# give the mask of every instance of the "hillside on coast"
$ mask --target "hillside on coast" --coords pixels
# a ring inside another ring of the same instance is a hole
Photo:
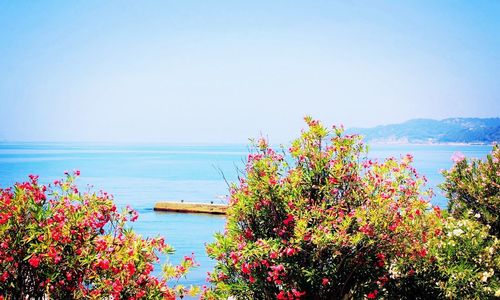
[[[351,128],[346,131],[350,133],[356,133],[362,135],[367,142],[394,143],[467,143],[488,144],[496,142],[500,142],[500,118],[450,118],[442,120],[424,119],[414,119],[398,124],[383,125],[370,128]]]

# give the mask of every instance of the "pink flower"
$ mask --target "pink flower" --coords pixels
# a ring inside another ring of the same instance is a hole
[[[465,158],[465,156],[460,152],[456,152],[452,155],[451,159],[454,163],[458,163],[464,160]]]
[[[288,256],[292,256],[297,252],[295,248],[289,247],[285,249],[285,254]]]
[[[132,216],[130,220],[131,222],[135,222],[138,218],[138,214],[137,211],[133,210],[132,209],[131,214]]]
[[[40,176],[31,174],[29,175],[28,176],[33,184],[36,184],[38,180],[39,177]]]

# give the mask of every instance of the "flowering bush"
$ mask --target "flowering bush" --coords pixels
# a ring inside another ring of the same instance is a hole
[[[154,263],[158,261],[158,252],[172,253],[173,249],[160,238],[142,238],[126,227],[126,222],[137,220],[137,212],[127,208],[122,214],[118,213],[110,195],[104,192],[98,193],[80,192],[74,183],[74,178],[80,174],[76,171],[64,180],[54,182],[53,190],[49,193],[46,186],[39,185],[37,176],[30,176],[30,182],[16,183],[13,188],[0,189],[0,298],[15,299],[110,299],[175,299],[176,295],[182,295],[197,291],[179,286],[172,288],[167,285],[167,280],[182,277],[195,264],[192,257],[186,257],[179,266],[164,265],[164,279],[155,278],[152,274]]]
[[[498,237],[500,234],[500,147],[496,144],[493,148],[492,153],[487,156],[486,160],[472,159],[468,159],[464,156],[460,154],[455,154],[452,158],[455,163],[451,170],[442,172],[446,180],[441,186],[449,199],[449,211],[458,218],[467,217],[471,215],[478,219],[482,223],[490,227],[490,232]]]
[[[448,205],[449,216],[443,224],[444,234],[432,241],[431,252],[437,260],[432,267],[434,271],[432,279],[442,292],[443,297],[452,298],[480,299],[500,297],[500,282],[498,276],[500,272],[500,258],[498,254],[500,243],[498,237],[500,233],[499,221],[500,203],[500,170],[499,166],[500,148],[495,145],[486,160],[470,159],[459,153],[455,153],[452,158],[454,164],[451,169],[443,172],[446,181],[441,186],[449,200]]]
[[[495,236],[488,234],[487,227],[476,221],[469,219],[456,219],[449,216],[444,224],[444,234],[436,238],[431,248],[432,255],[437,260],[431,267],[434,271],[427,281],[432,282],[439,287],[442,296],[447,298],[466,299],[492,299],[500,296],[500,281],[498,277],[500,269],[500,257],[497,253],[500,249],[500,242]]]
[[[293,142],[287,157],[273,150],[263,138],[255,144],[254,153],[249,155],[244,176],[237,185],[232,186],[225,233],[216,235],[216,241],[207,247],[208,254],[217,260],[216,268],[209,278],[214,288],[205,291],[204,297],[218,299],[233,296],[239,299],[325,299],[366,298],[371,299],[401,295],[394,282],[415,283],[414,291],[418,290],[420,280],[412,280],[418,273],[415,266],[428,266],[434,258],[429,255],[429,241],[442,234],[440,208],[429,206],[428,193],[421,190],[424,181],[411,166],[412,157],[408,155],[400,160],[390,158],[381,163],[364,158],[365,148],[357,135],[344,135],[342,128],[327,129],[317,121],[306,118],[309,129]]]

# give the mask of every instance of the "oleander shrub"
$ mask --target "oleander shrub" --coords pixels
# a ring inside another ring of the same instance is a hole
[[[454,164],[450,170],[443,171],[445,181],[440,186],[444,191],[448,199],[448,208],[449,216],[444,220],[443,227],[444,234],[438,237],[432,242],[431,251],[436,260],[433,266],[434,273],[432,278],[439,287],[442,297],[461,299],[492,299],[500,297],[500,258],[498,254],[500,243],[498,236],[500,232],[499,224],[500,204],[499,184],[500,172],[499,164],[500,154],[500,148],[496,144],[485,160],[466,158],[463,154],[455,153],[452,158]]]
[[[189,289],[180,285],[171,287],[166,281],[179,279],[195,264],[192,257],[186,257],[177,267],[169,264],[164,265],[163,279],[153,276],[153,269],[160,253],[170,254],[174,250],[160,238],[142,238],[127,227],[126,222],[137,220],[137,212],[128,208],[122,213],[118,212],[110,195],[104,192],[80,192],[74,182],[80,172],[76,172],[48,187],[38,184],[38,176],[30,176],[30,181],[16,184],[11,188],[0,189],[0,299],[174,299],[178,296],[196,292],[196,288]]]
[[[487,226],[471,218],[465,218],[457,219],[450,216],[444,221],[443,235],[435,238],[430,248],[431,254],[436,261],[429,268],[434,271],[428,274],[426,282],[438,287],[440,291],[439,298],[454,299],[492,299],[500,297],[500,281],[498,276],[500,269],[500,257],[497,253],[500,249],[500,242],[496,236],[489,234]]]
[[[441,186],[449,200],[449,210],[454,217],[461,218],[472,216],[490,228],[490,233],[494,235],[498,238],[500,234],[500,147],[496,144],[485,160],[475,159],[469,159],[457,152],[452,158],[456,162],[451,169],[443,172],[445,182]]]
[[[357,135],[345,135],[342,128],[328,129],[319,122],[307,117],[308,127],[287,151],[275,151],[264,138],[255,143],[239,183],[232,185],[225,232],[216,235],[215,242],[207,246],[207,253],[218,262],[209,277],[212,287],[204,291],[203,297],[207,299],[224,299],[231,297],[238,299],[353,299],[398,298],[407,295],[429,297],[440,292],[436,284],[425,289],[434,259],[429,252],[430,242],[442,234],[441,210],[428,204],[429,192],[423,190],[424,178],[420,177],[411,165],[412,157],[408,155],[400,159],[390,158],[381,162],[366,159],[366,148]],[[400,288],[404,281],[405,289]]]

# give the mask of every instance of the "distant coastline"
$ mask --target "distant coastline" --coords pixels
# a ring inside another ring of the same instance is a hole
[[[370,128],[351,128],[346,131],[351,134],[358,134],[363,136],[365,142],[372,144],[429,145],[491,145],[500,142],[500,118],[450,118],[445,120],[422,119],[414,119],[403,123],[378,126]]]
[[[369,144],[380,145],[400,145],[405,146],[403,145],[420,146],[482,146],[493,145],[497,143],[495,142],[484,143],[476,142],[469,142],[471,143],[463,142],[410,142],[388,141],[383,141],[372,140],[368,141]]]

